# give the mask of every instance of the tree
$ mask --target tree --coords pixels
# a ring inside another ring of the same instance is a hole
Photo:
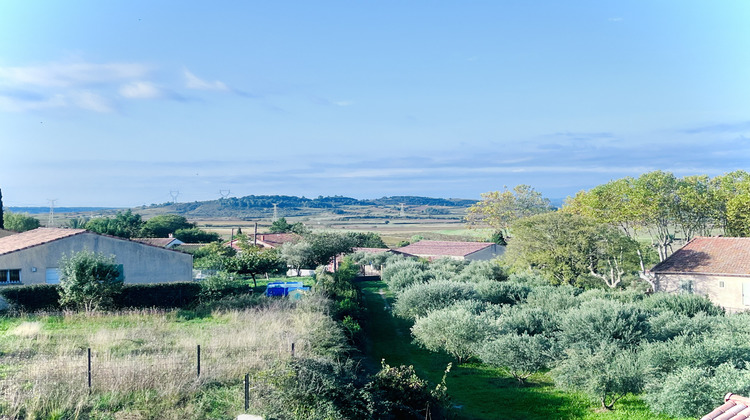
[[[254,287],[257,287],[256,275],[261,274],[268,274],[281,272],[286,269],[286,265],[276,249],[251,247],[238,253],[224,264],[228,271],[243,275],[250,275],[253,281]]]
[[[0,189],[0,229],[4,229],[4,213],[2,199],[2,193]]]
[[[133,213],[130,209],[124,212],[118,211],[114,218],[104,217],[92,219],[85,223],[85,227],[87,230],[101,234],[115,236],[125,238],[139,237],[143,222],[140,215]]]
[[[291,224],[283,217],[273,222],[268,230],[272,233],[288,233],[290,232],[299,234],[303,234],[308,233],[308,229],[300,222],[295,223]]]
[[[15,213],[8,212],[4,214],[4,227],[5,229],[17,232],[23,232],[35,229],[40,227],[40,223],[39,220],[27,214]]]
[[[194,259],[193,267],[204,269],[223,269],[225,261],[236,254],[235,249],[217,242],[213,242],[200,248],[193,253]]]
[[[745,207],[745,211],[741,212],[741,202],[748,200],[747,195],[750,194],[748,186],[750,182],[750,174],[742,170],[738,170],[715,177],[710,181],[716,197],[717,215],[718,218],[717,223],[719,227],[723,229],[724,236],[739,236],[739,228],[738,217],[749,212],[749,207]]]
[[[522,384],[535,372],[549,368],[553,361],[553,341],[543,335],[531,335],[524,334],[505,334],[496,339],[479,346],[477,352],[479,357],[485,363],[497,367],[511,375]]]
[[[207,232],[203,230],[196,227],[192,227],[194,228],[179,229],[174,232],[174,237],[185,243],[207,243],[216,242],[220,240],[219,234],[214,232]]]
[[[89,312],[111,305],[113,297],[122,290],[123,278],[119,267],[116,263],[114,256],[109,256],[85,250],[73,254],[69,257],[63,257],[60,261],[60,303],[64,306],[71,305]]]
[[[643,390],[645,379],[643,363],[634,351],[621,349],[612,343],[604,342],[595,350],[588,348],[567,350],[567,357],[558,364],[551,372],[555,380],[556,385],[562,388],[582,391],[600,403],[602,408],[609,410],[613,409],[616,402],[629,393],[639,393]]]
[[[310,267],[314,265],[313,258],[314,256],[312,246],[309,242],[301,241],[296,243],[288,242],[283,244],[281,248],[281,256],[283,260],[285,260],[288,265],[297,271],[297,276],[300,276],[301,268],[306,267]]]
[[[387,246],[384,242],[379,234],[372,232],[347,232],[347,235],[351,237],[354,242],[353,247],[371,248],[387,248]]]
[[[549,200],[544,197],[530,186],[521,184],[514,187],[512,191],[505,187],[503,191],[494,191],[481,194],[482,200],[471,206],[467,211],[466,221],[471,225],[486,224],[502,232],[507,236],[508,228],[513,221],[526,217],[547,212],[552,210]]]
[[[155,216],[144,223],[141,231],[142,237],[152,237],[161,238],[166,237],[170,234],[174,234],[178,229],[187,229],[195,227],[195,225],[188,222],[186,218],[182,216],[169,214]]]
[[[311,246],[312,258],[312,263],[316,266],[329,264],[335,256],[345,253],[350,253],[356,244],[356,240],[351,236],[346,234],[332,233],[327,232],[323,233],[310,234],[305,237],[304,242],[308,242]]]
[[[477,345],[487,339],[493,332],[493,328],[489,320],[479,314],[471,306],[476,302],[460,302],[452,306],[431,312],[426,316],[418,318],[412,328],[412,333],[416,342],[431,351],[443,351],[455,357],[458,363],[462,363],[475,354]]]

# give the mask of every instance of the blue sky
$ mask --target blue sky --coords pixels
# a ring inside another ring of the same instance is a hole
[[[195,2],[191,1],[49,1],[0,2],[0,186],[5,206],[44,206],[52,198],[58,206],[133,206],[170,201],[170,191],[179,191],[178,201],[218,199],[220,190],[230,190],[233,197],[253,194],[336,195],[369,198],[391,195],[478,198],[480,193],[525,183],[556,199],[613,179],[659,169],[680,175],[701,174],[717,175],[750,165],[750,2],[734,1],[296,1]]]

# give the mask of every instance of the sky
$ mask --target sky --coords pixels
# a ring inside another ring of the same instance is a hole
[[[334,195],[367,198],[402,195],[479,199],[482,193],[526,183],[550,198],[562,198],[611,180],[655,170],[671,171],[678,176],[701,174],[714,176],[750,166],[750,1],[472,1],[140,1],[0,1],[0,186],[4,206],[62,206],[130,207],[170,201],[189,202],[236,196],[275,194],[312,197]]]

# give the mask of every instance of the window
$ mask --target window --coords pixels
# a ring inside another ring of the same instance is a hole
[[[682,280],[680,284],[680,288],[683,293],[693,293],[694,291],[693,286],[694,286],[692,280]]]
[[[20,273],[21,269],[4,269],[0,271],[0,284],[17,283],[21,283]]]
[[[725,286],[725,285],[724,281],[719,281],[719,286],[720,288],[724,288]]]

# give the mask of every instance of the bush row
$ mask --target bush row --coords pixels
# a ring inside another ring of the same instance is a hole
[[[195,282],[161,283],[153,284],[124,284],[121,292],[114,299],[114,309],[133,308],[188,308],[193,306],[203,299],[218,299],[228,296],[233,296],[250,293],[250,289],[246,284],[239,282],[219,282],[207,280],[201,283]],[[49,311],[58,311],[62,309],[60,305],[60,286],[43,284],[41,285],[17,286],[0,288],[0,295],[13,310],[24,312]]]

